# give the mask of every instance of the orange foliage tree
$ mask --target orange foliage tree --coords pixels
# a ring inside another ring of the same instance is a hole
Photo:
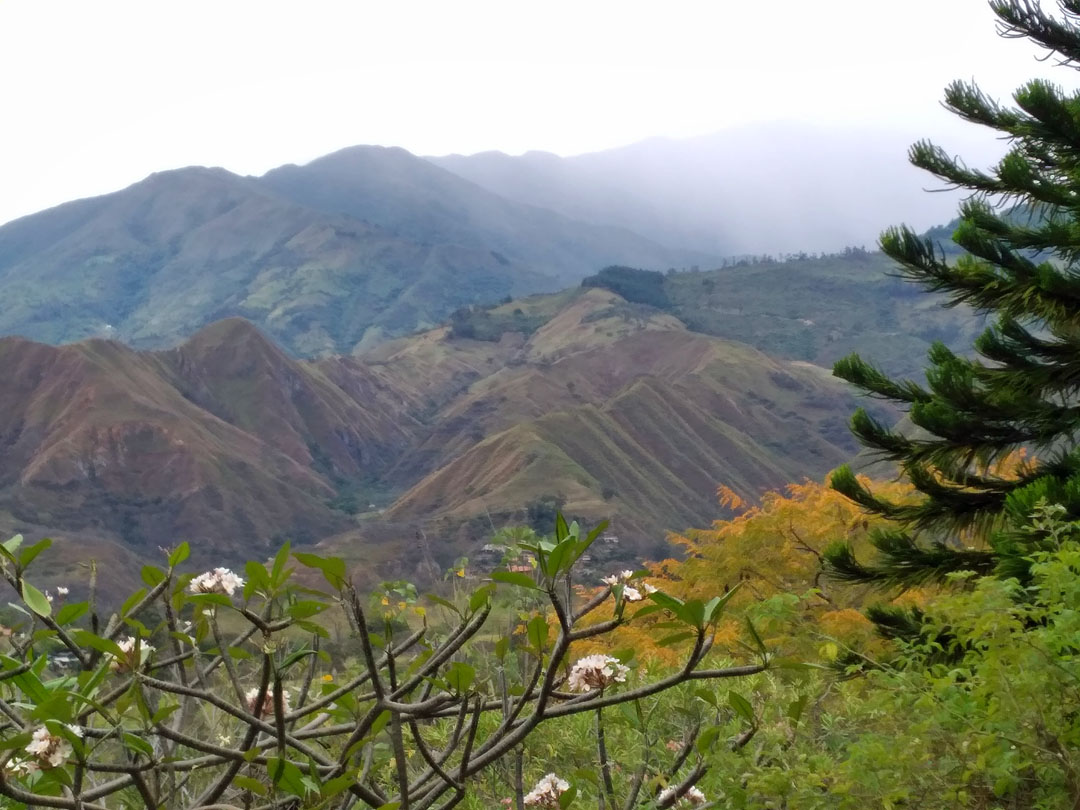
[[[835,643],[873,653],[872,626],[858,610],[865,600],[880,601],[883,597],[904,603],[922,603],[927,594],[913,589],[884,594],[854,587],[832,588],[821,572],[822,552],[832,542],[843,539],[857,549],[869,548],[868,534],[873,528],[886,525],[885,519],[867,514],[862,508],[827,485],[809,480],[764,494],[759,504],[749,504],[724,485],[717,490],[720,505],[735,513],[732,517],[715,521],[711,527],[671,535],[669,540],[686,551],[685,559],[668,559],[650,565],[653,581],[669,593],[687,599],[739,587],[728,607],[754,611],[757,630],[767,634],[767,644],[787,649],[793,654],[806,655],[808,641],[822,646],[828,656],[835,655]],[[607,643],[634,648],[639,658],[664,663],[678,659],[676,650],[657,645],[647,619],[621,628]],[[727,620],[717,628],[717,645],[736,652],[747,628],[734,609]],[[907,483],[863,481],[896,501],[911,497],[913,490]]]

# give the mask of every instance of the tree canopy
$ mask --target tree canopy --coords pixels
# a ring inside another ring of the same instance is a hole
[[[945,105],[962,119],[989,127],[1008,139],[1011,147],[997,165],[986,171],[975,169],[927,140],[911,147],[910,161],[953,186],[972,192],[962,205],[952,239],[965,253],[953,257],[931,239],[920,238],[908,227],[889,228],[880,239],[882,250],[897,262],[900,276],[944,296],[946,306],[968,304],[994,318],[975,343],[973,357],[958,354],[939,343],[931,348],[925,384],[890,377],[856,354],[837,362],[834,373],[870,394],[905,407],[910,425],[904,429],[888,427],[859,409],[851,425],[862,444],[880,458],[896,463],[921,496],[912,502],[897,502],[862,485],[847,466],[834,472],[832,485],[873,513],[895,520],[898,526],[876,530],[871,539],[877,551],[868,562],[841,543],[826,554],[832,571],[839,579],[906,586],[943,581],[954,571],[1024,577],[1035,538],[1007,529],[1026,520],[1040,500],[1062,504],[1069,518],[1080,516],[1080,401],[1080,134],[1080,94],[1036,79],[1015,90],[1012,106],[990,99],[976,84],[956,81],[946,90]],[[1080,57],[1080,2],[1062,0],[1057,16],[1026,0],[999,0],[991,3],[1004,36],[1029,38],[1066,66],[1076,68]],[[1029,455],[1015,464],[1018,451]]]

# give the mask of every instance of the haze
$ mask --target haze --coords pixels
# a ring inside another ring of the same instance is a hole
[[[940,109],[941,89],[954,78],[973,78],[999,98],[1036,74],[1071,82],[1072,72],[1036,61],[1032,45],[999,39],[984,0],[911,0],[901,5],[861,1],[747,3],[675,2],[656,4],[615,2],[319,3],[36,3],[24,0],[0,4],[0,65],[5,125],[0,132],[0,223],[70,199],[116,190],[154,171],[193,164],[223,166],[237,173],[259,174],[279,164],[309,160],[343,146],[363,143],[401,146],[417,154],[547,151],[563,156],[605,150],[653,136],[684,138],[712,133],[758,133],[740,147],[757,151],[745,165],[767,165],[769,155],[786,154],[783,165],[798,173],[801,132],[836,133],[835,159],[864,143],[880,165],[860,157],[854,170],[866,188],[909,186],[914,195],[932,182],[904,166],[903,144],[927,135],[978,163],[990,160],[1002,147]],[[880,228],[880,216],[898,216],[929,226],[956,203],[911,197],[837,235],[801,244],[810,250]],[[811,171],[804,177],[739,178],[739,193],[749,197],[822,182]],[[636,150],[642,160],[622,170],[656,175],[655,151]],[[695,178],[686,153],[666,192],[677,196],[679,184]],[[750,252],[770,248],[756,238],[741,246]],[[822,209],[840,202],[822,188]],[[705,193],[701,174],[692,199]],[[795,243],[771,246],[774,251],[796,249]]]

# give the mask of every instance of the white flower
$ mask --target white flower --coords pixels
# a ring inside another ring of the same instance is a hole
[[[274,705],[273,690],[269,686],[265,694],[261,705],[257,707],[256,703],[260,690],[256,687],[248,690],[245,694],[245,699],[246,707],[249,712],[257,717],[269,716],[275,714]],[[282,696],[283,712],[287,714],[290,710],[287,690],[283,690]]]
[[[633,577],[633,571],[629,570],[623,570],[623,571],[603,578],[601,581],[610,586],[628,583]]]
[[[549,773],[539,780],[532,790],[524,798],[524,805],[545,808],[559,808],[559,796],[570,788],[570,784],[553,773]]]
[[[586,692],[595,689],[601,689],[615,682],[625,682],[629,669],[615,658],[601,654],[594,654],[580,659],[573,665],[568,681],[568,685],[571,691]]]
[[[39,768],[55,768],[63,765],[74,751],[69,742],[62,737],[53,734],[43,725],[34,732],[31,742],[23,749],[37,760],[33,765],[28,765],[23,768],[28,773]],[[76,732],[81,736],[81,731]]]
[[[59,596],[67,596],[69,593],[69,588],[65,586],[57,586],[56,590]]]
[[[46,598],[49,603],[52,603],[54,600],[54,598],[50,591],[46,591],[45,594]]]
[[[210,593],[218,593],[232,596],[236,590],[244,585],[244,580],[226,568],[220,567],[204,573],[191,580],[188,587],[190,592],[195,594]]]
[[[113,656],[108,668],[113,671],[126,671],[132,669],[134,665],[141,666],[156,648],[143,641],[140,645],[140,653],[138,663],[133,660],[136,644],[136,639],[133,635],[116,642],[124,656],[123,660]]]
[[[684,806],[688,804],[691,806],[698,806],[706,803],[706,796],[695,786],[690,786],[678,802],[678,806]],[[666,787],[657,797],[657,804],[662,806],[673,799],[676,793],[676,787]]]
[[[40,767],[37,760],[27,759],[22,760],[9,760],[5,767],[12,773],[18,776],[27,777],[39,771]]]
[[[645,596],[656,592],[657,588],[639,578],[635,579],[633,570],[624,570],[602,578],[602,582],[612,588],[618,585],[623,585],[622,597],[629,602],[635,602],[643,600]]]

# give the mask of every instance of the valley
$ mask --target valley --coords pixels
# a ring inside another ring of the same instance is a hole
[[[625,559],[660,551],[668,527],[707,523],[716,513],[715,488],[720,481],[749,497],[803,476],[820,477],[855,449],[845,425],[854,398],[821,368],[770,358],[749,346],[691,331],[675,317],[658,309],[624,318],[625,298],[596,287],[502,305],[543,314],[545,323],[529,335],[509,330],[490,340],[460,338],[447,326],[386,343],[356,356],[298,361],[245,320],[231,319],[208,326],[175,349],[146,353],[101,338],[56,348],[11,337],[0,341],[0,376],[18,382],[0,393],[0,439],[6,461],[0,487],[0,531],[52,535],[76,557],[90,545],[106,560],[153,559],[159,547],[188,540],[198,561],[234,561],[267,554],[286,539],[343,555],[372,577],[421,569],[434,576],[458,557],[473,555],[495,528],[525,522],[546,502],[590,523],[609,518]]]

